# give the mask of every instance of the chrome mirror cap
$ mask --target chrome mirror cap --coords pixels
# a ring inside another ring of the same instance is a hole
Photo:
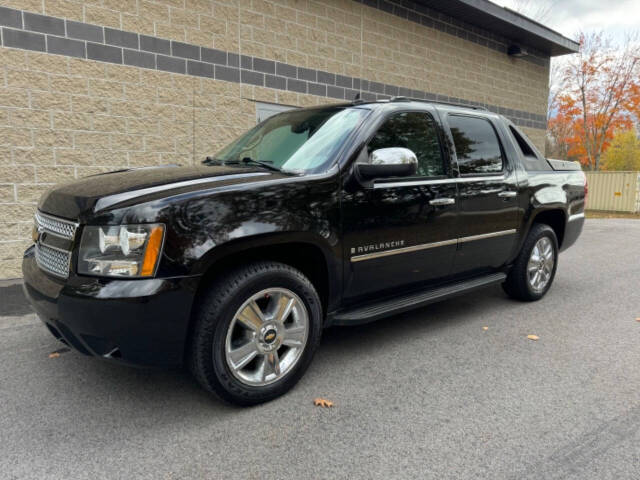
[[[403,177],[416,175],[418,164],[417,158],[414,152],[406,148],[394,147],[388,148],[378,149],[372,152],[367,163],[360,163],[356,164],[356,175],[361,184],[366,187],[370,187],[372,180],[384,178]]]
[[[384,148],[373,151],[370,156],[370,165],[408,165],[413,164],[417,167],[418,161],[414,152],[408,148],[396,147],[389,148]]]

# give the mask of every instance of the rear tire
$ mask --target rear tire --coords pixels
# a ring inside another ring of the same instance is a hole
[[[554,280],[558,261],[558,242],[554,230],[546,224],[534,224],[531,229],[517,258],[506,280],[503,284],[503,288],[510,297],[523,301],[535,301],[540,299],[546,294]]]
[[[285,264],[274,262],[257,262],[230,271],[212,285],[197,307],[190,354],[190,370],[202,387],[228,402],[245,406],[269,401],[289,391],[304,374],[320,341],[322,326],[322,309],[320,300],[311,282],[299,271]]]

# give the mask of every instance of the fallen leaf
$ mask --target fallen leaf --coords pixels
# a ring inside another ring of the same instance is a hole
[[[531,340],[537,341],[540,338],[537,335],[531,334],[526,337]]]
[[[488,326],[484,326],[482,327],[484,331],[486,331],[490,328]]]
[[[69,352],[71,350],[68,348],[64,347],[62,348],[57,350],[49,354],[49,358],[56,358],[60,357],[61,354]]]
[[[329,400],[321,398],[317,398],[315,399],[314,400],[314,404],[315,406],[319,406],[325,408],[329,408],[334,406],[333,402]]]

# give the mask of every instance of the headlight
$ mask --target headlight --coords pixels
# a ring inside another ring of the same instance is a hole
[[[154,276],[162,248],[164,232],[164,226],[160,224],[150,224],[146,225],[96,226],[84,226],[80,247],[78,266],[78,273],[97,276],[126,277],[149,277]]]

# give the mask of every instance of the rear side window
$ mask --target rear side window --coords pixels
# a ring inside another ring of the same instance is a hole
[[[517,143],[521,151],[524,156],[530,156],[534,157],[536,156],[532,148],[513,126],[509,126],[510,131]]]
[[[423,177],[431,177],[445,175],[444,161],[434,119],[430,114],[423,112],[405,112],[392,115],[379,129],[368,145],[368,151],[369,155],[375,150],[383,148],[399,147],[408,148],[414,152],[418,161],[418,170],[416,176]]]
[[[454,115],[449,115],[448,120],[455,147],[459,168],[461,174],[486,174],[503,172],[503,160],[500,145],[495,130],[489,121],[483,118]]]
[[[515,140],[522,156],[522,164],[527,171],[537,171],[550,170],[551,168],[548,163],[535,149],[525,134],[510,124],[509,129],[511,134]]]

